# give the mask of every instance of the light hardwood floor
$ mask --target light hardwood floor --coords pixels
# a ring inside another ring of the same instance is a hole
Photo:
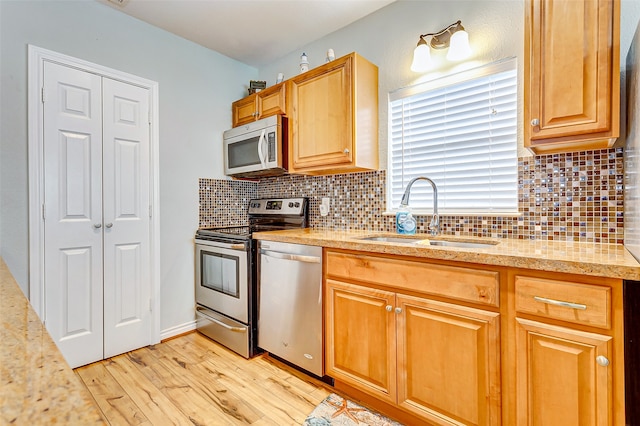
[[[239,356],[198,333],[194,332],[189,334],[96,363],[76,369],[76,373],[86,386],[109,423],[113,425],[279,425],[301,425],[315,406],[331,393],[331,388],[264,355],[247,360]]]

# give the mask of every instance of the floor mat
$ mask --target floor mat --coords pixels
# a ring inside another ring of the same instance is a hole
[[[402,426],[401,424],[390,419],[378,413],[372,411],[340,396],[332,393],[316,407],[306,419],[304,425],[307,426],[349,426],[353,425],[386,426]]]

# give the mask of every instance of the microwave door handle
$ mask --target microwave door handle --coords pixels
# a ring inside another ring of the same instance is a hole
[[[265,137],[266,129],[263,129],[260,136],[258,143],[258,155],[261,162],[263,168],[266,168],[266,156],[264,152],[264,148],[266,145],[266,139]]]

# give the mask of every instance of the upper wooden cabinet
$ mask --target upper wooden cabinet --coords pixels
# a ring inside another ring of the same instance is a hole
[[[620,60],[619,56],[620,24],[620,0],[526,0],[525,7],[524,140],[525,146],[537,154],[607,148],[612,146],[619,134],[620,94]]]
[[[235,127],[252,122],[258,119],[277,114],[286,114],[286,83],[280,83],[242,99],[237,101],[232,104],[232,126]]]
[[[356,54],[350,54],[287,80],[290,84],[287,95],[288,114],[290,119],[289,166],[290,173],[323,174],[370,170],[378,169],[378,67]]]

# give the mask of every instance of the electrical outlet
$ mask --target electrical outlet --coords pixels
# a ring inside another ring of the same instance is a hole
[[[320,212],[321,216],[326,216],[329,214],[330,202],[330,198],[324,197],[321,200],[320,208]]]

